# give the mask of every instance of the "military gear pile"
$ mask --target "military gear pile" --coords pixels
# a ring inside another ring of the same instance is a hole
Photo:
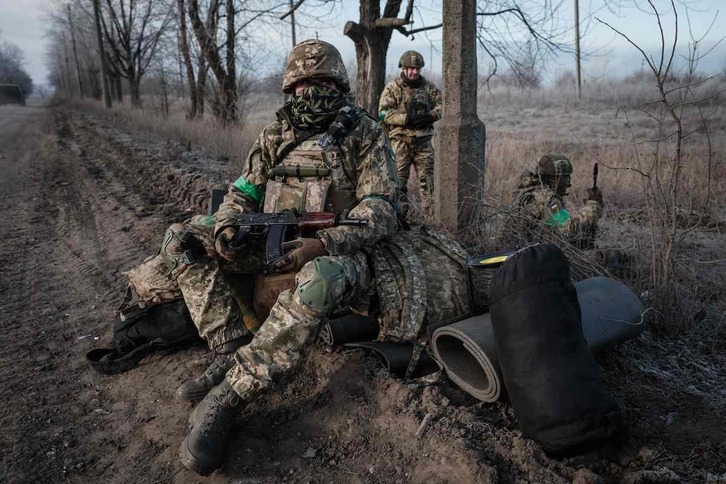
[[[454,320],[470,312],[465,263],[468,255],[458,242],[426,226],[420,226],[396,233],[377,244],[372,254],[372,258],[381,313],[379,319],[381,326],[379,339],[385,341],[416,341],[424,322],[431,324]]]
[[[416,51],[410,50],[403,53],[399,61],[398,67],[401,68],[405,67],[422,68],[426,65],[425,64],[423,56]]]
[[[316,39],[302,41],[294,47],[288,57],[286,70],[282,88],[284,94],[293,92],[295,84],[304,80],[309,81],[317,79],[330,80],[334,82],[342,93],[346,93],[350,91],[348,75],[340,53],[332,44]]]

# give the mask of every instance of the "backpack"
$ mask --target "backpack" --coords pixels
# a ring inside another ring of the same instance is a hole
[[[137,304],[120,313],[114,322],[112,341],[113,348],[102,348],[89,351],[86,355],[87,363],[99,373],[110,375],[125,372],[135,367],[145,357],[156,352],[170,353],[202,342],[184,301],[180,299],[149,306]]]
[[[590,449],[608,440],[622,436],[625,429],[622,410],[604,385],[600,371],[585,340],[581,323],[581,310],[576,291],[570,279],[569,263],[562,251],[554,244],[540,244],[524,248],[508,258],[494,274],[490,290],[492,326],[496,349],[505,385],[515,414],[525,436],[538,442],[549,456],[570,456]]]

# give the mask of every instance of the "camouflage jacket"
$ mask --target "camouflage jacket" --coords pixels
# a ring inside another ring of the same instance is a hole
[[[589,199],[580,210],[571,213],[567,211],[565,199],[557,194],[549,187],[541,183],[538,177],[526,170],[520,178],[520,182],[517,191],[517,204],[525,218],[524,225],[533,226],[539,222],[558,229],[560,233],[572,243],[580,239],[596,225],[603,212],[603,204]]]
[[[365,219],[369,222],[364,226],[340,226],[319,231],[317,235],[326,242],[328,250],[332,255],[349,254],[365,247],[371,247],[380,239],[396,231],[398,227],[397,217],[398,183],[395,163],[389,141],[380,125],[367,115],[362,115],[359,123],[339,144],[339,155],[333,158],[333,171],[342,172],[355,203],[348,216]],[[216,215],[215,235],[232,223],[236,214],[262,211],[266,188],[271,177],[271,171],[274,166],[284,163],[291,155],[278,160],[278,154],[295,142],[295,131],[285,119],[279,119],[263,129],[245,161],[242,175],[230,185],[228,192]],[[321,136],[317,135],[304,142],[310,145]],[[329,191],[334,192],[337,188],[334,178]],[[331,193],[327,197],[334,198],[335,194]]]
[[[433,125],[420,129],[407,126],[407,104],[413,102],[419,104],[425,112],[434,114],[438,121],[443,115],[442,93],[434,84],[422,77],[421,86],[416,88],[406,86],[400,75],[386,85],[381,95],[379,103],[379,116],[390,128],[389,137],[403,136],[416,137],[432,136],[434,132]]]

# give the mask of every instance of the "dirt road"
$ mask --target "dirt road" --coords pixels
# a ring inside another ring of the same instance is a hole
[[[479,404],[445,380],[407,385],[388,377],[374,358],[358,353],[314,350],[310,367],[280,393],[260,399],[240,416],[223,473],[202,479],[180,467],[177,454],[190,407],[173,399],[176,386],[205,367],[205,350],[199,348],[151,359],[130,372],[112,377],[100,376],[88,368],[82,356],[90,349],[108,344],[113,313],[126,282],[122,273],[155,251],[166,225],[205,210],[209,187],[223,185],[234,173],[225,163],[183,150],[173,143],[128,135],[94,116],[65,109],[0,107],[0,216],[5,228],[0,244],[0,446],[0,482],[355,482],[378,483],[401,482],[660,482],[701,481],[709,474],[725,473],[723,416],[704,397],[693,394],[663,394],[656,377],[644,375],[637,359],[652,349],[644,343],[605,357],[606,380],[616,395],[626,403],[633,436],[623,447],[562,461],[548,459],[534,443],[521,437],[508,404]],[[426,413],[432,416],[422,438],[415,434]]]

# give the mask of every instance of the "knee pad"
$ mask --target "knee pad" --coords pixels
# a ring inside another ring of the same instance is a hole
[[[295,293],[299,301],[308,308],[319,313],[326,313],[332,309],[342,300],[345,295],[348,284],[344,267],[333,257],[318,257],[304,267],[298,276],[298,283]]]
[[[201,242],[196,238],[192,232],[187,229],[181,224],[172,224],[165,233],[160,252],[163,260],[169,271],[173,271],[181,264],[191,264],[197,260],[199,255],[204,255],[206,252]]]

